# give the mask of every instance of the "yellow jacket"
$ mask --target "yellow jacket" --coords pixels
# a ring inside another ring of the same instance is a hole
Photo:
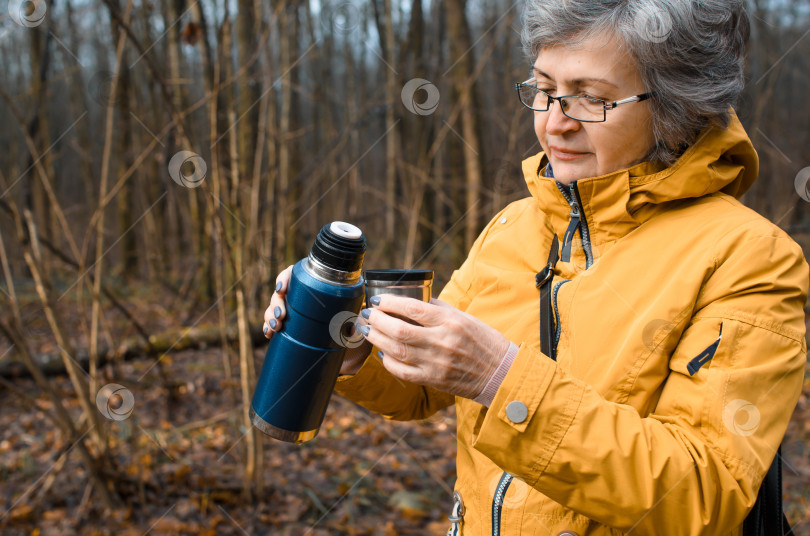
[[[801,389],[807,350],[803,310],[808,291],[808,266],[798,245],[775,225],[737,201],[758,176],[758,157],[735,114],[728,129],[708,128],[672,167],[661,169],[645,163],[606,175],[578,180],[569,189],[543,174],[547,161],[542,152],[522,163],[531,196],[509,205],[487,225],[439,298],[494,327],[521,348],[490,407],[395,379],[371,356],[356,375],[340,377],[336,391],[373,411],[396,420],[422,419],[455,402],[457,414],[457,488],[465,504],[461,535],[610,535],[737,535],[784,434]],[[562,192],[578,197],[585,222],[571,243],[570,261],[558,260],[552,284],[556,332],[557,362],[539,352],[539,300],[534,278],[546,262],[553,234],[563,238],[573,209]],[[513,421],[505,408],[515,401],[525,412]],[[502,496],[499,492],[511,474],[514,478]]]

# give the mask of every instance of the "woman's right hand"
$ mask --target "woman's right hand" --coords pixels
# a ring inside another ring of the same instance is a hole
[[[270,304],[264,315],[263,331],[266,338],[271,339],[273,335],[281,329],[283,320],[286,316],[286,294],[288,290],[293,266],[288,266],[277,276],[275,291],[271,298]],[[363,343],[355,348],[347,348],[343,363],[340,370],[340,374],[354,375],[364,363],[373,348],[371,344],[363,338]],[[366,323],[359,315],[358,322]]]

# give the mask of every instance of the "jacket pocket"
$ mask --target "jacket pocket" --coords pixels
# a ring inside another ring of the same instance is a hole
[[[686,366],[688,372],[692,377],[699,371],[702,366],[710,361],[714,356],[722,339],[723,324],[721,322],[720,331],[716,340],[688,362]]]

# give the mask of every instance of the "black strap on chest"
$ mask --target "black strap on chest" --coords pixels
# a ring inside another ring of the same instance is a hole
[[[551,294],[551,286],[553,275],[553,270],[558,259],[558,253],[559,241],[555,233],[553,238],[547,264],[540,272],[536,274],[536,286],[539,290],[540,300],[540,342],[541,352],[556,361],[552,340],[553,336],[552,321]]]
[[[755,505],[745,520],[743,526],[743,536],[790,536],[794,534],[783,511],[782,502],[782,469],[781,446],[780,446],[768,471],[761,485]]]

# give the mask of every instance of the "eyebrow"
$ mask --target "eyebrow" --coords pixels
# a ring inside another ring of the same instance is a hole
[[[616,84],[605,79],[599,78],[586,77],[584,78],[579,78],[570,80],[571,84],[580,85],[587,82],[596,83],[600,83],[608,85],[618,89],[618,87]],[[554,79],[546,73],[533,66],[532,71],[537,74],[550,80]]]

